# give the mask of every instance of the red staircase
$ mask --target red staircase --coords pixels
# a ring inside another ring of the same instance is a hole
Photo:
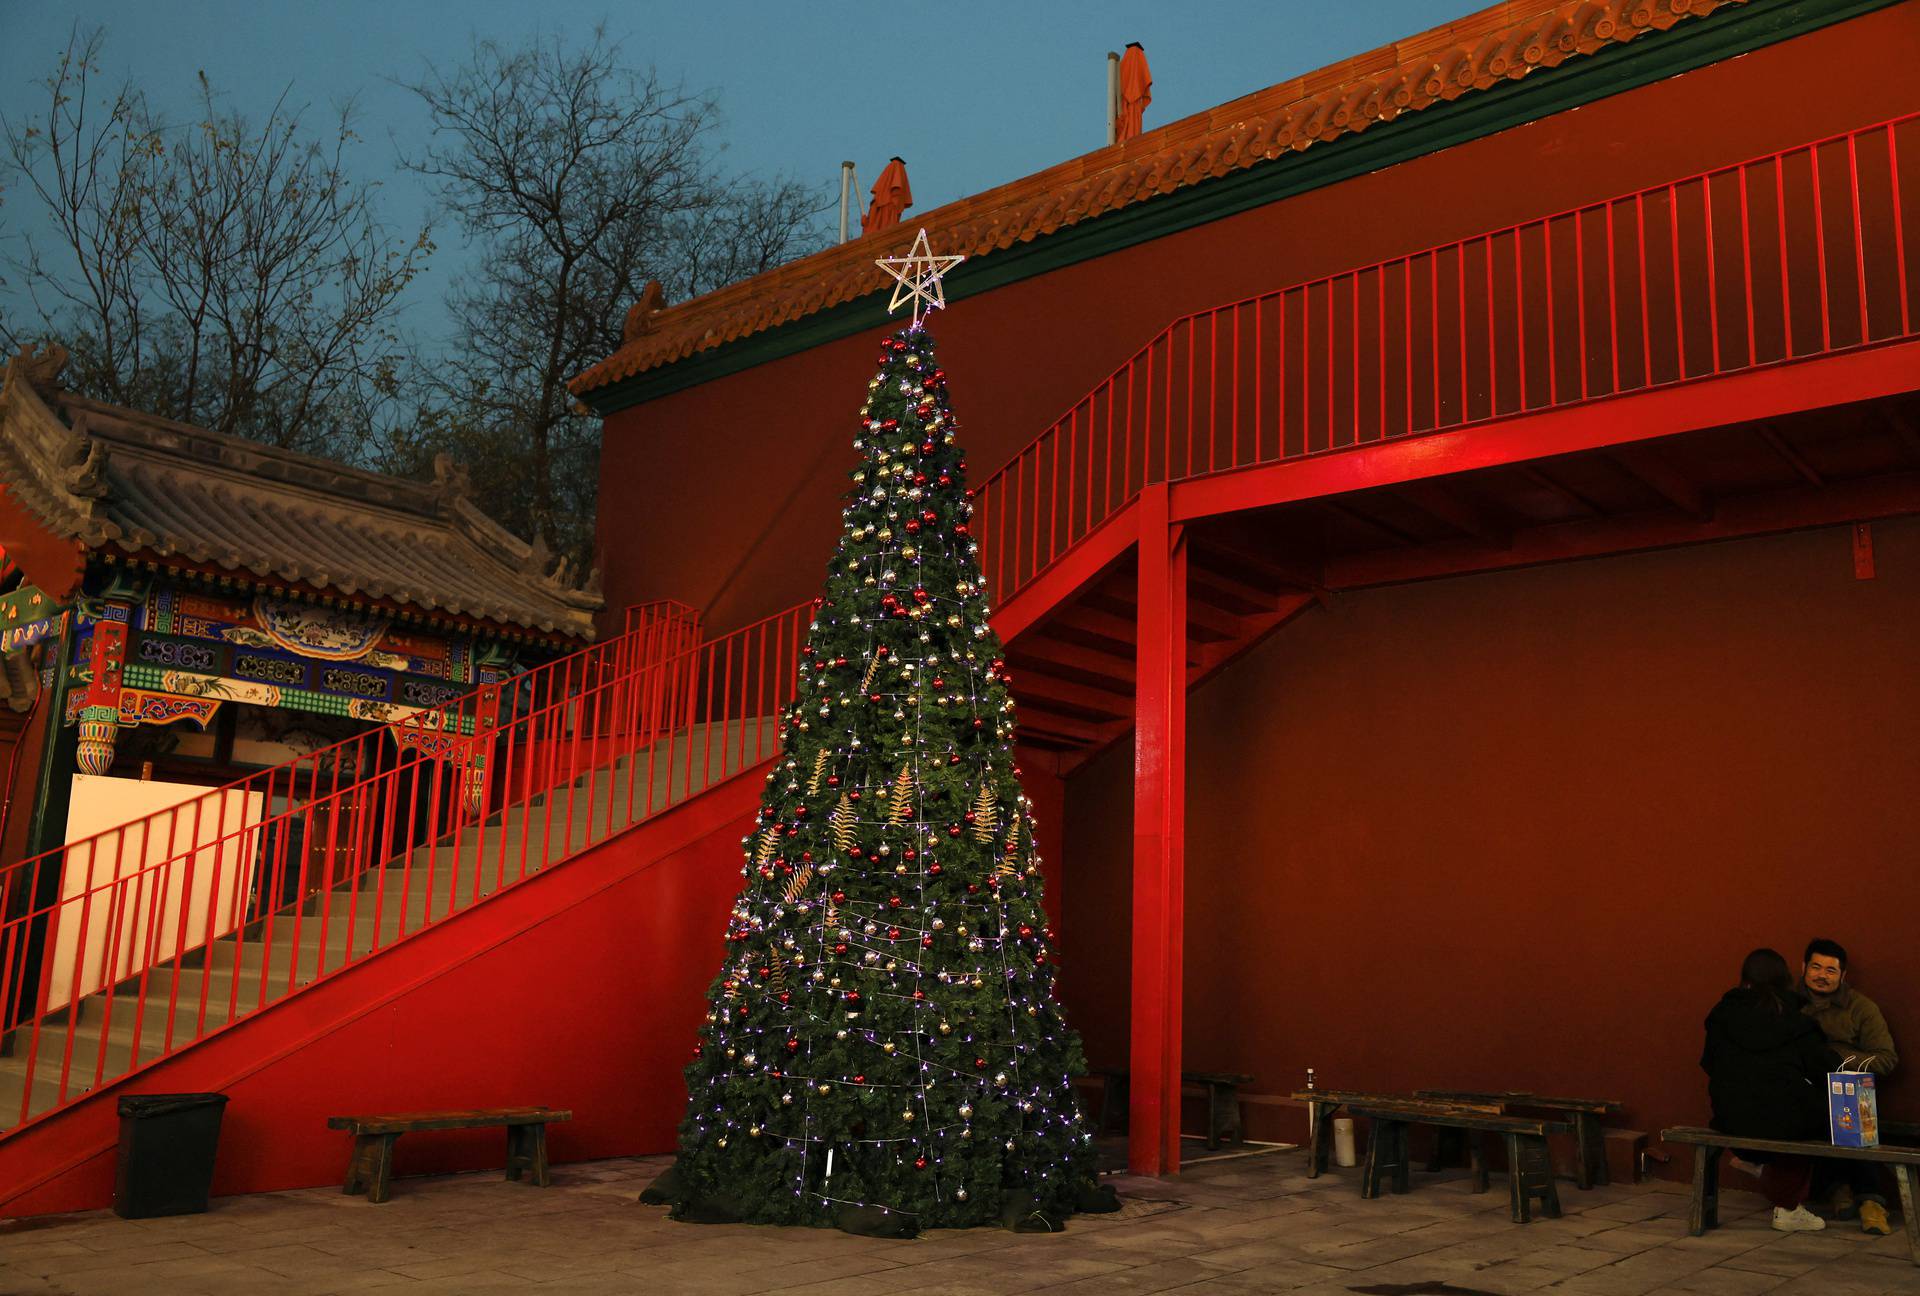
[[[13,1133],[456,915],[771,758],[778,742],[774,718],[792,693],[791,663],[806,628],[804,606],[717,639],[700,641],[697,617],[684,604],[658,603],[635,609],[623,635],[413,718],[391,735],[381,728],[0,871],[0,1037],[0,1128]]]
[[[1371,585],[1913,511],[1920,506],[1920,349],[1906,248],[1920,205],[1916,115],[1177,319],[977,489],[973,523],[1014,669],[1024,743],[1056,751],[1069,768],[1130,730],[1151,695],[1157,734],[1178,711],[1141,672],[1156,663],[1141,617],[1182,642],[1187,688],[1302,612]],[[625,634],[411,721],[397,742],[378,730],[0,872],[0,1140],[212,1036],[771,759],[811,605],[709,641],[684,605],[641,608]],[[1177,572],[1174,603],[1151,592]]]

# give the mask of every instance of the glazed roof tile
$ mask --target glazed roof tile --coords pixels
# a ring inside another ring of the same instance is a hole
[[[572,380],[571,391],[582,394],[880,290],[888,282],[873,260],[901,252],[920,227],[928,230],[942,250],[978,258],[1137,203],[1510,81],[1745,0],[1508,0],[1393,44],[1372,50],[939,208],[895,227],[851,240],[676,306],[630,313],[627,338],[616,352]]]
[[[577,590],[541,543],[526,544],[487,517],[467,497],[464,473],[442,458],[433,483],[410,482],[79,397],[52,384],[47,361],[22,354],[8,363],[0,390],[0,483],[52,532],[87,548],[208,565],[262,582],[298,583],[337,595],[393,601],[417,609],[583,640],[593,637],[593,615],[602,605],[595,578]]]

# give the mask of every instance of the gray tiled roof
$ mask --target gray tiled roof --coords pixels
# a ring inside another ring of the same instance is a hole
[[[409,482],[75,396],[53,385],[59,362],[23,354],[9,361],[0,391],[0,483],[51,531],[89,548],[209,565],[259,583],[302,584],[341,596],[386,600],[429,611],[583,639],[592,638],[592,614],[602,606],[596,571],[583,589],[573,588],[564,563],[558,566],[542,541],[526,544],[481,513],[467,497],[464,472],[442,458],[433,483]]]

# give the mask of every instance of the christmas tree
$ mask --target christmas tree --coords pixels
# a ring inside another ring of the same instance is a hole
[[[783,743],[746,848],[745,883],[727,924],[727,948],[692,1065],[679,1162],[649,1199],[674,1203],[676,1219],[827,1225],[886,1234],[991,1223],[1053,1229],[1075,1210],[1116,1209],[1110,1190],[1095,1188],[1094,1150],[1069,1082],[1084,1067],[1079,1040],[1052,997],[1054,971],[1031,814],[1014,761],[1015,720],[1002,648],[992,629],[947,381],[917,320],[884,342],[860,421],[844,530],[800,658],[797,699],[783,717]]]

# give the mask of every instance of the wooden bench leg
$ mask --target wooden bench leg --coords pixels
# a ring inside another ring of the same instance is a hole
[[[530,1164],[526,1136],[529,1127],[520,1125],[508,1125],[506,1129],[507,1147],[504,1176],[508,1181],[518,1181]]]
[[[1717,1226],[1718,1171],[1720,1148],[1696,1144],[1694,1158],[1694,1174],[1689,1209],[1689,1235],[1702,1236],[1706,1230]]]
[[[1408,1192],[1406,1122],[1380,1119],[1376,1116],[1372,1123],[1362,1185],[1362,1197],[1370,1199],[1381,1196],[1383,1187],[1397,1194]]]
[[[1472,1187],[1471,1191],[1477,1194],[1489,1191],[1490,1186],[1484,1135],[1478,1132],[1465,1132],[1470,1162]]]
[[[1208,1096],[1208,1135],[1206,1147],[1215,1151],[1228,1136],[1237,1144],[1244,1144],[1236,1085],[1213,1082],[1207,1082]]]
[[[371,1145],[367,1192],[369,1203],[383,1203],[389,1200],[394,1146],[400,1136],[396,1133],[370,1136]]]
[[[1389,1122],[1376,1119],[1372,1123],[1368,1139],[1368,1150],[1363,1167],[1361,1193],[1362,1199],[1373,1199],[1379,1197],[1382,1178],[1391,1156],[1391,1150],[1387,1147]]]
[[[1562,1209],[1554,1176],[1550,1146],[1544,1137],[1523,1136],[1521,1140],[1522,1157],[1527,1169],[1527,1192],[1539,1195],[1543,1212],[1549,1218],[1561,1218]]]
[[[348,1195],[358,1195],[367,1192],[373,1163],[373,1150],[377,1136],[355,1135],[342,1191]]]
[[[1519,1140],[1517,1135],[1508,1134],[1504,1136],[1508,1164],[1511,1218],[1514,1223],[1529,1223],[1531,1219],[1531,1205],[1529,1195],[1525,1192],[1522,1181]]]
[[[551,1185],[547,1153],[547,1126],[542,1123],[528,1127],[528,1149],[531,1160],[531,1181],[534,1186],[547,1187]]]
[[[1610,1184],[1610,1172],[1607,1162],[1603,1128],[1595,1114],[1582,1112],[1572,1115],[1577,1146],[1576,1150],[1577,1186],[1583,1190]]]
[[[1892,1166],[1898,1188],[1905,1229],[1913,1263],[1920,1266],[1920,1206],[1917,1206],[1913,1166],[1901,1164]]]
[[[1326,1170],[1331,1142],[1331,1120],[1332,1104],[1309,1102],[1310,1129],[1308,1178],[1316,1178]]]

